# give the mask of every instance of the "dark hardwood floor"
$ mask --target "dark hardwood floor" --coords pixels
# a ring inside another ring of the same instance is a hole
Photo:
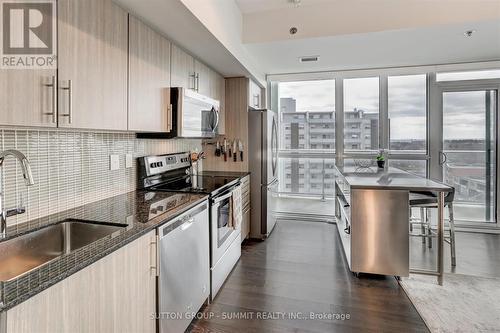
[[[270,238],[263,242],[247,242],[243,245],[241,258],[213,303],[202,309],[203,318],[193,321],[188,331],[195,332],[394,332],[428,332],[426,326],[407,297],[393,277],[368,276],[354,277],[348,270],[340,245],[335,225],[323,223],[297,222],[278,222]],[[323,318],[312,320],[300,316],[309,317],[310,313],[325,316],[329,314],[348,315],[349,319],[339,319]],[[263,319],[267,316],[274,316],[274,318]]]

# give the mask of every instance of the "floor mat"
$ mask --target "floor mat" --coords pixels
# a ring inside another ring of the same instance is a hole
[[[446,274],[443,286],[438,285],[435,277],[419,275],[413,275],[401,281],[401,285],[432,332],[500,332],[500,279],[494,278],[488,278],[457,274]]]

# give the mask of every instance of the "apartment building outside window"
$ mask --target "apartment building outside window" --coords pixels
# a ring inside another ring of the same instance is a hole
[[[307,75],[298,75],[302,81],[293,81],[293,75],[273,81],[279,88],[272,99],[280,105],[281,153],[282,170],[286,170],[288,182],[284,187],[288,193],[297,193],[312,195],[328,191],[330,178],[334,176],[329,169],[335,159],[352,163],[364,159],[373,162],[377,149],[385,149],[389,160],[388,164],[418,175],[442,180],[455,188],[455,218],[466,223],[495,222],[498,209],[497,173],[496,175],[499,91],[500,69],[483,70],[451,71],[432,67],[377,70],[336,72],[310,75],[316,80],[305,81]],[[318,86],[327,82],[330,88],[322,90]],[[309,105],[305,105],[306,95],[310,96]],[[335,94],[343,94],[336,100]],[[337,114],[336,107],[343,112]],[[292,85],[296,88],[292,94]]]
[[[378,77],[372,77],[368,78],[361,78],[345,79],[343,83],[344,87],[344,151],[355,150],[370,151],[377,150],[379,146],[379,81]]]
[[[321,156],[324,152],[331,154],[335,151],[335,80],[317,80],[312,81],[283,82],[279,84],[279,107],[281,140],[280,141],[281,157],[279,161],[280,178],[282,178],[280,192],[290,194],[311,196],[333,196],[333,178],[326,175],[333,174],[333,163],[325,163],[325,156]],[[329,162],[333,161],[333,156],[330,156]],[[327,195],[324,190],[330,190]]]

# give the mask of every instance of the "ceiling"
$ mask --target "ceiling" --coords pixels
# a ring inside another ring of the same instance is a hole
[[[264,83],[264,74],[295,73],[318,71],[425,65],[496,60],[500,60],[500,0],[302,0],[298,7],[286,0],[113,0],[118,3],[225,76],[250,76]],[[297,60],[302,56],[319,56],[319,61],[314,63],[302,63]],[[476,31],[469,39],[463,33],[471,28]],[[288,32],[293,25],[299,30],[294,36]]]
[[[411,0],[301,0],[300,6],[296,6],[288,0],[234,0],[241,10],[243,18],[242,42],[264,72],[270,74],[316,71],[408,66],[496,60],[500,60],[500,0],[445,0],[433,1]],[[301,63],[298,59],[302,56],[319,56],[320,60],[316,62]],[[471,38],[465,38],[464,32],[471,29],[475,31]],[[296,27],[298,31],[293,35],[289,32],[291,27]]]
[[[289,8],[294,8],[295,6],[291,1],[287,0],[235,0],[238,6],[243,14],[260,12],[280,9]],[[330,3],[334,0],[301,0],[300,6],[307,6],[321,4]]]
[[[250,44],[246,45],[249,52],[258,60],[262,70],[268,74],[293,73],[316,71],[341,70],[441,64],[496,60],[500,60],[500,20],[481,22],[426,28],[400,30],[327,37],[323,37]],[[297,59],[301,56],[313,56],[320,56],[318,63],[302,63]],[[463,35],[464,31],[471,28],[476,30],[472,37],[468,38]]]
[[[252,77],[253,75],[209,30],[187,9],[181,1],[177,0],[113,0],[118,4],[134,15],[140,18],[150,26],[164,35],[170,40],[174,42],[213,68],[226,77],[248,76]]]

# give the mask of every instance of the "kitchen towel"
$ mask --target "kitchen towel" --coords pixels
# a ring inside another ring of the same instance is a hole
[[[241,186],[238,186],[233,190],[231,198],[231,213],[232,227],[237,230],[241,230],[242,216],[243,218],[242,209],[242,197]]]

